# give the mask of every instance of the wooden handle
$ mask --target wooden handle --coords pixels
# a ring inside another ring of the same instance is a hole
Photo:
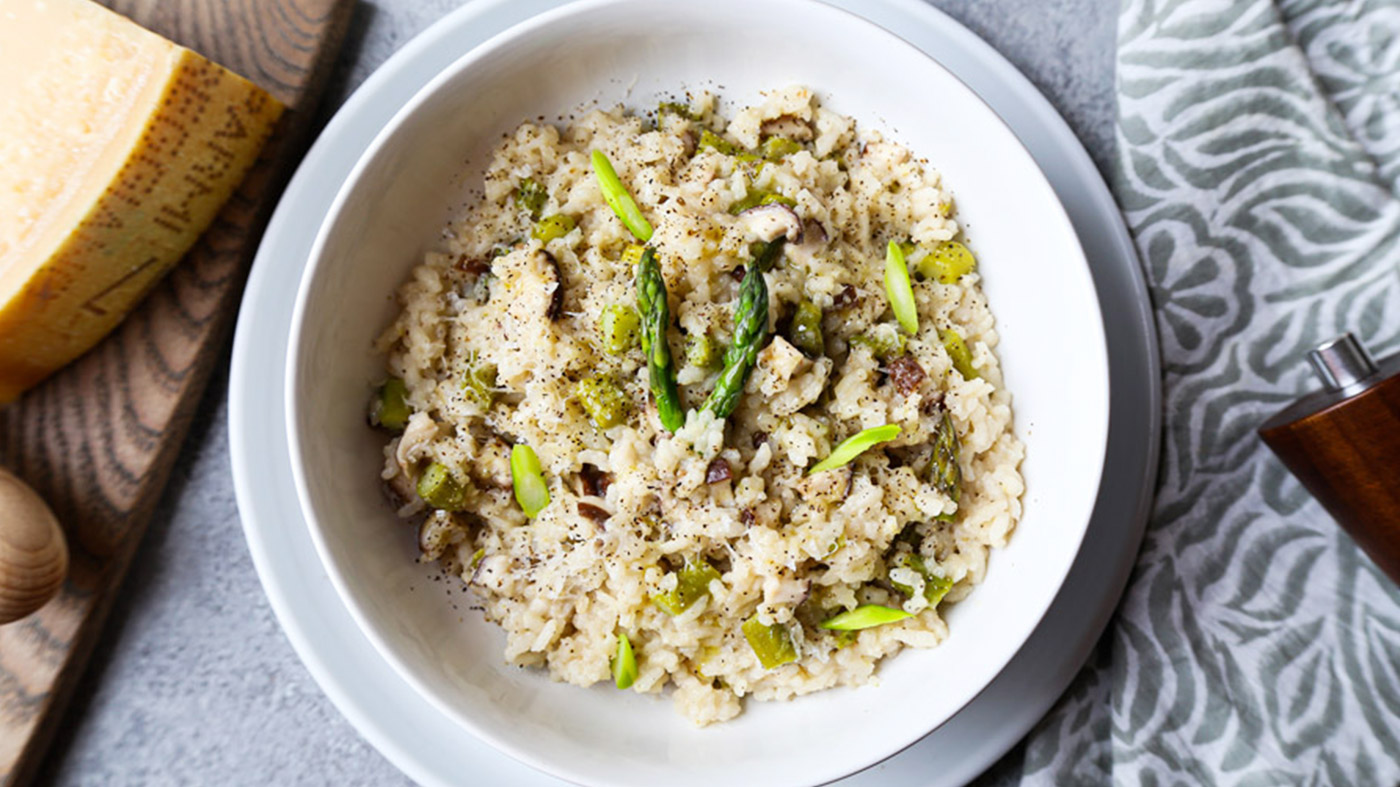
[[[0,469],[0,624],[11,623],[39,609],[57,593],[67,573],[69,556],[66,541],[56,518],[45,502],[25,483],[7,471]]]
[[[1268,426],[1259,431],[1263,439],[1376,564],[1400,585],[1400,375],[1395,375],[1350,398],[1312,414],[1290,422]]]

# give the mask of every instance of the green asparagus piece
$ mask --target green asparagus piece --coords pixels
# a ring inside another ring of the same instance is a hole
[[[676,374],[667,339],[670,317],[666,286],[652,248],[647,247],[643,252],[637,266],[636,286],[638,297],[638,310],[641,316],[641,340],[643,352],[647,359],[650,388],[656,401],[659,418],[664,428],[673,433],[684,424],[684,411],[677,388]]]
[[[575,228],[576,224],[573,218],[565,214],[553,214],[537,221],[534,225],[531,232],[532,237],[546,243],[565,236]]]
[[[906,345],[906,339],[894,325],[883,323],[872,327],[869,331],[853,337],[850,341],[853,346],[866,346],[878,360],[887,361],[904,354]]]
[[[640,336],[640,317],[632,306],[624,304],[612,304],[604,309],[600,319],[600,326],[603,342],[603,350],[612,355],[622,355],[638,344]]]
[[[541,211],[547,199],[548,195],[544,187],[531,178],[526,177],[520,181],[515,194],[515,203],[517,208],[527,213],[533,221],[539,219]]]
[[[764,669],[771,669],[796,660],[797,654],[786,627],[780,624],[764,625],[756,615],[742,623],[742,632]]]
[[[937,279],[940,283],[949,284],[955,283],[963,276],[976,270],[976,259],[963,243],[952,241],[945,241],[930,251],[917,264],[918,273],[926,279]]]
[[[901,427],[895,423],[862,430],[841,443],[824,459],[808,470],[807,475],[809,475],[843,466],[853,460],[863,452],[876,445],[896,438],[901,433]]]
[[[725,155],[733,155],[738,152],[737,148],[731,143],[719,136],[709,129],[703,129],[696,149],[711,148]]]
[[[631,408],[627,395],[613,379],[604,373],[580,381],[577,386],[576,395],[581,405],[592,421],[600,429],[607,429],[622,424]]]
[[[930,606],[936,606],[954,585],[953,581],[930,571],[921,556],[913,552],[905,553],[896,560],[896,567],[910,568],[918,573],[924,580],[923,595],[928,602]],[[907,596],[913,596],[913,588],[907,585],[890,580],[890,584],[897,590]]]
[[[376,396],[371,405],[370,419],[373,424],[395,431],[403,431],[412,411],[406,401],[407,390],[404,381],[398,378],[389,378],[378,390]]]
[[[820,358],[824,353],[825,348],[822,330],[822,309],[811,301],[802,301],[798,306],[789,324],[788,339],[792,345],[812,358]]]
[[[821,627],[828,630],[851,631],[864,629],[899,621],[912,616],[908,613],[898,609],[875,605],[861,605],[820,623]]]
[[[652,601],[661,609],[671,615],[680,615],[694,604],[710,595],[710,582],[721,578],[721,574],[702,557],[687,560],[677,575],[677,586],[672,590],[653,597]]]
[[[640,261],[645,250],[644,246],[637,244],[629,244],[624,251],[620,259],[628,269],[635,270]]]
[[[939,335],[955,369],[967,380],[975,379],[980,376],[977,369],[973,366],[971,352],[961,335],[954,330],[948,329],[939,331]]]
[[[889,302],[897,320],[908,334],[917,335],[919,326],[917,308],[908,269],[903,251],[894,240],[888,242],[884,276],[884,281]]]
[[[512,449],[510,464],[515,498],[527,517],[533,518],[549,504],[550,498],[548,487],[539,458],[530,446],[523,444],[516,444]]]
[[[728,210],[731,215],[737,215],[753,207],[775,204],[781,204],[790,207],[795,207],[797,203],[795,199],[778,193],[761,190],[750,190],[745,197],[732,203]]]
[[[703,369],[714,369],[722,362],[722,353],[714,340],[707,334],[691,334],[687,340],[686,361],[688,365]]]
[[[959,500],[962,475],[958,459],[960,444],[956,429],[949,414],[945,411],[934,439],[933,456],[930,465],[930,477],[935,487],[950,497],[956,504]]]
[[[650,240],[653,233],[653,229],[618,176],[605,154],[595,149],[591,155],[591,162],[601,190],[607,203],[631,233],[644,243]]]
[[[625,633],[618,633],[616,654],[612,664],[612,671],[616,687],[624,690],[632,686],[638,675],[638,668],[632,646],[629,639]]]
[[[774,136],[765,140],[762,145],[763,158],[774,161],[802,150],[802,145],[796,141],[786,137]]]
[[[459,511],[464,507],[466,498],[465,490],[445,465],[433,461],[420,476],[416,486],[416,492],[423,501],[433,508],[449,511]]]
[[[763,274],[772,267],[781,252],[785,239],[781,237],[769,243],[764,244],[748,266],[740,286],[740,295],[735,311],[735,326],[732,344],[726,352],[724,366],[715,387],[702,406],[718,418],[726,418],[736,407],[748,377],[756,363],[757,356],[768,333],[768,290]]]
[[[489,408],[494,400],[498,371],[496,366],[490,363],[478,362],[474,356],[471,364],[462,382],[461,388],[466,398],[476,403],[483,408]]]

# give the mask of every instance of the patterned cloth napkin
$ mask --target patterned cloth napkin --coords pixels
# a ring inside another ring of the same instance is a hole
[[[1304,361],[1309,348],[1350,329],[1381,357],[1400,347],[1400,0],[1124,0],[1119,27],[1117,156],[1113,184],[1147,270],[1163,352],[1165,404],[1164,450],[1154,513],[1129,589],[1092,662],[1030,738],[1020,770],[1031,784],[1397,784],[1400,780],[1400,593],[1255,437],[1260,422],[1300,394],[1318,387]]]

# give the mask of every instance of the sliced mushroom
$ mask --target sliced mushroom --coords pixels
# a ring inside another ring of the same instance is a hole
[[[460,255],[453,265],[454,268],[470,277],[474,278],[490,271],[490,267],[489,263],[480,259],[470,258],[465,255]]]
[[[717,457],[709,463],[705,476],[705,480],[706,484],[715,484],[724,482],[732,479],[732,471],[727,461],[722,457]]]
[[[926,374],[924,370],[911,356],[904,355],[888,363],[888,377],[900,394],[908,396],[918,389],[919,385],[924,381]]]
[[[448,512],[438,510],[426,517],[420,525],[419,534],[419,547],[424,557],[429,560],[439,560],[449,546],[461,542],[467,534]]]
[[[770,242],[780,236],[785,236],[790,243],[801,243],[803,238],[803,224],[801,219],[791,207],[776,202],[765,205],[761,205],[742,211],[739,215],[740,224],[754,237],[765,242]]]
[[[612,475],[589,463],[584,463],[580,469],[578,477],[578,495],[583,496],[605,497],[608,489],[612,482]]]
[[[396,448],[395,457],[403,473],[408,474],[410,470],[426,453],[432,442],[438,437],[439,427],[429,414],[424,412],[415,412],[410,418]]]
[[[510,490],[513,486],[510,468],[511,446],[493,432],[489,437],[485,438],[479,455],[473,465],[472,471],[473,477],[500,489]]]
[[[564,292],[562,275],[556,259],[545,250],[541,249],[537,253],[542,256],[544,270],[548,272],[554,283],[546,311],[546,317],[553,322],[562,314]]]
[[[843,310],[848,309],[856,304],[859,299],[859,294],[855,287],[850,284],[846,284],[843,288],[833,299],[833,305],[836,309]]]
[[[577,509],[579,514],[599,524],[606,522],[613,515],[608,510],[601,505],[586,501],[581,500],[577,502]]]
[[[813,131],[809,123],[793,115],[786,114],[763,122],[760,129],[762,137],[775,136],[783,136],[801,142],[811,141],[813,137]]]

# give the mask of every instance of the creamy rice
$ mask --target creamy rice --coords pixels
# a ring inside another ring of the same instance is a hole
[[[949,633],[937,606],[921,591],[943,580],[954,583],[941,604],[963,599],[983,577],[990,547],[1003,546],[1021,514],[1023,446],[1011,431],[1012,413],[996,356],[997,333],[975,270],[950,283],[914,277],[920,331],[882,359],[871,348],[899,332],[883,286],[886,241],[909,243],[911,264],[959,236],[951,197],[927,160],[824,107],[810,89],[794,87],[770,93],[725,123],[709,95],[690,98],[690,118],[677,110],[646,118],[618,109],[591,112],[565,127],[526,122],[498,146],[479,200],[447,229],[441,250],[429,253],[398,293],[403,310],[379,341],[390,375],[403,381],[412,418],[386,446],[384,479],[417,524],[423,556],[465,579],[506,635],[505,659],[583,687],[609,678],[619,632],[628,634],[640,670],[632,691],[660,692],[670,684],[679,711],[700,725],[740,714],[743,698],[780,699],[835,686],[869,683],[880,660],[906,647],[933,648]],[[688,419],[674,436],[660,426],[640,348],[608,353],[599,325],[606,308],[636,305],[633,265],[623,255],[633,238],[604,201],[588,159],[594,149],[605,152],[649,221],[671,308],[669,338]],[[722,421],[699,409],[719,373],[711,364],[686,362],[688,340],[705,335],[721,350],[730,343],[741,268],[750,262],[750,245],[790,218],[801,219],[778,264],[767,274],[770,336],[734,413]],[[515,442],[534,448],[549,486],[550,504],[530,520],[513,497],[509,455]],[[903,432],[836,470],[806,474],[842,440],[862,429],[897,423]],[[681,612],[654,601],[674,594],[681,566],[702,556],[720,574],[705,596]],[[843,635],[816,624],[857,604],[878,604],[912,613],[903,620]],[[623,421],[599,429],[582,407],[578,383],[601,376],[621,394]],[[741,630],[750,618],[787,636],[797,660],[766,670]],[[421,474],[433,463],[446,468],[465,502],[455,512],[433,509],[414,493]],[[934,439],[945,420],[957,433],[958,501],[930,476]],[[821,308],[824,351],[806,354],[794,346],[784,322],[802,300]],[[568,215],[575,227],[545,243],[530,236],[535,220],[517,198],[526,179],[544,188],[538,216]],[[760,193],[781,194],[793,213],[731,215],[733,203]],[[962,335],[977,373],[965,379],[944,345],[948,329]],[[775,136],[799,143],[771,162],[749,155]],[[720,135],[733,152],[697,145],[705,129]],[[905,554],[920,553],[926,571],[910,568]]]

